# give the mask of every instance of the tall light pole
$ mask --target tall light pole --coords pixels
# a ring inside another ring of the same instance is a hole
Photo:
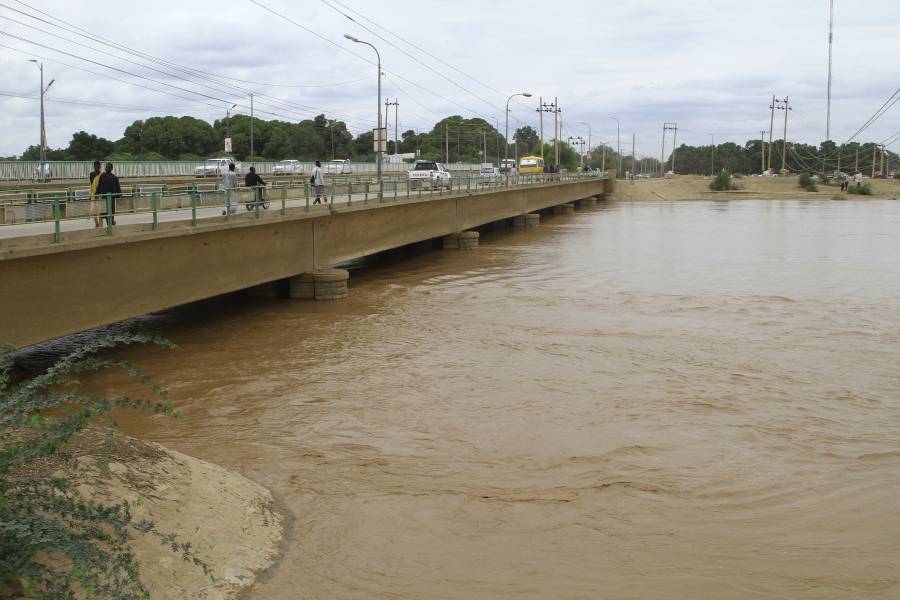
[[[591,139],[592,133],[591,126],[586,122],[578,122],[578,124],[580,124],[585,125],[588,129],[589,134],[588,139],[587,154],[590,155],[592,149],[591,144]],[[588,161],[589,165],[590,163],[590,158]]]
[[[35,59],[30,59],[29,62],[35,63],[39,67],[40,75],[40,141],[39,145],[40,149],[40,172],[42,177],[44,173],[44,164],[46,161],[46,141],[45,122],[44,99],[45,94],[56,80],[51,80],[49,84],[45,88],[43,84],[43,63]]]
[[[826,127],[826,141],[830,140],[831,108],[832,76],[832,58],[833,36],[833,23],[834,1],[830,0],[829,17],[828,52],[828,65],[827,88],[827,104]]]
[[[617,152],[618,156],[617,161],[617,178],[621,170],[621,157],[620,134],[620,124],[618,118],[614,116],[610,116],[609,118],[616,121],[617,125]]]
[[[508,133],[509,111],[510,113],[509,104],[511,99],[517,96],[529,97],[533,94],[526,92],[512,94],[507,100],[506,105],[506,116],[505,135],[505,139],[506,149],[504,153],[504,159],[508,159],[508,152],[509,138]],[[518,149],[516,143],[516,156]],[[518,166],[518,160],[517,163]]]
[[[233,106],[226,110],[226,134],[228,139],[231,140],[230,129],[230,114],[232,110],[238,106],[235,103]],[[227,151],[232,151],[231,149]]]
[[[377,58],[377,102],[376,107],[378,118],[377,116],[376,159],[377,178],[379,185],[379,189],[381,189],[382,179],[382,144],[381,135],[382,125],[381,102],[381,75],[382,77],[380,54],[375,46],[370,43],[358,39],[346,33],[344,37],[353,42],[370,46],[375,51]]]

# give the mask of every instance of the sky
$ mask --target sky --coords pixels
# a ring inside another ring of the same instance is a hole
[[[678,142],[697,145],[754,139],[769,128],[771,96],[790,97],[788,140],[819,144],[825,134],[829,0],[683,0],[679,2],[587,0],[524,1],[421,0],[417,2],[342,0],[98,1],[0,0],[0,156],[16,155],[39,140],[39,69],[29,59],[43,60],[45,84],[52,80],[45,104],[48,145],[63,148],[80,129],[114,140],[135,120],[164,115],[189,115],[212,122],[237,103],[236,113],[249,114],[251,92],[259,118],[298,121],[322,113],[341,120],[356,134],[373,128],[377,117],[375,50],[343,38],[346,33],[373,44],[382,55],[382,100],[398,101],[399,130],[430,130],[435,122],[450,114],[483,118],[503,128],[508,95],[529,91],[531,98],[515,97],[510,103],[510,134],[523,124],[538,128],[537,100],[559,101],[564,138],[590,135],[593,145],[618,143],[630,154],[633,135],[638,156],[660,156],[663,122],[678,123]],[[845,142],[900,86],[900,61],[896,60],[898,0],[835,0],[831,139]],[[859,140],[881,142],[900,130],[900,104],[862,133]],[[784,112],[776,112],[776,139],[781,137]],[[545,114],[545,136],[552,137],[552,114]],[[118,46],[102,45],[77,28]]]

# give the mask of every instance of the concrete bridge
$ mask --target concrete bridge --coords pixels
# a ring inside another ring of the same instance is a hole
[[[440,239],[444,248],[471,248],[477,245],[475,228],[511,218],[516,226],[529,227],[539,223],[537,212],[556,207],[559,212],[574,210],[574,204],[590,203],[612,192],[615,181],[612,175],[549,182],[519,187],[500,187],[477,191],[330,206],[265,211],[261,219],[250,212],[236,217],[158,223],[117,226],[113,235],[102,235],[102,230],[73,231],[56,244],[52,233],[0,241],[0,341],[23,347],[167,308],[248,288],[255,293],[272,294],[275,283],[289,279],[292,297],[340,298],[346,291],[346,272],[323,268],[406,245]]]

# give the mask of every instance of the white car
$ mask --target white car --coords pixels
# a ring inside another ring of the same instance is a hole
[[[204,165],[197,167],[194,172],[195,177],[214,177],[219,176],[228,171],[230,162],[236,165],[235,173],[240,174],[242,170],[240,164],[230,157],[217,158],[207,159]]]
[[[409,170],[407,175],[408,183],[411,189],[416,189],[422,186],[426,181],[431,189],[443,187],[450,190],[452,187],[452,179],[450,173],[443,164],[432,161],[419,160],[414,163],[413,169]]]
[[[324,172],[327,174],[352,174],[352,165],[350,159],[336,159],[330,161],[325,167]]]
[[[491,165],[483,165],[480,169],[479,174],[479,178],[481,185],[493,185],[498,182],[502,175],[500,169]]]
[[[282,175],[296,175],[303,174],[304,170],[301,162],[297,160],[282,160],[273,167],[273,176]]]

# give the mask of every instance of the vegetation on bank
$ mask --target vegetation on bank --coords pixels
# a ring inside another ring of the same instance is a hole
[[[111,436],[115,423],[112,412],[117,409],[136,409],[174,416],[167,394],[129,362],[109,357],[109,351],[127,344],[150,343],[171,347],[169,343],[157,338],[127,334],[108,337],[88,344],[66,356],[41,374],[16,380],[11,349],[7,345],[0,350],[0,557],[0,597],[70,598],[91,597],[130,600],[148,598],[129,544],[132,534],[153,535],[166,547],[211,575],[206,565],[196,557],[189,543],[180,543],[174,535],[158,531],[152,522],[132,519],[129,503],[107,506],[78,496],[78,481],[51,467],[66,459],[66,448],[73,435],[91,425],[104,426]],[[80,385],[76,377],[111,369],[121,370],[142,385],[148,398],[106,397],[96,395]]]
[[[805,172],[801,173],[798,179],[798,185],[802,188],[809,192],[817,192],[818,190],[817,184],[810,174]]]
[[[739,186],[735,183],[733,181],[730,173],[724,170],[722,170],[710,184],[709,188],[714,191],[726,191],[739,189]]]

